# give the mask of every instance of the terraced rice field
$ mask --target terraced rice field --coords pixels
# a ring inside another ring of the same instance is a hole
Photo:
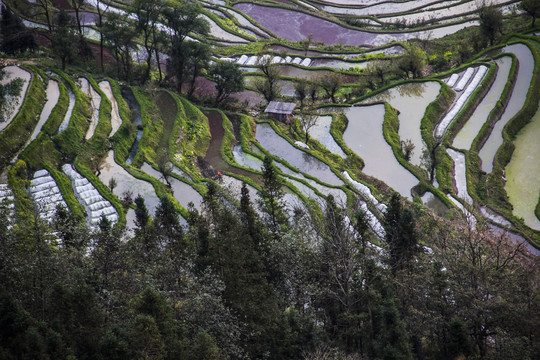
[[[35,165],[37,161],[23,152],[36,140],[59,98],[59,82],[66,86],[68,93],[67,109],[61,114],[57,133],[46,138],[53,144],[57,135],[87,129],[74,143],[70,154],[57,155],[52,163],[40,158],[41,163],[63,171],[70,179],[74,194],[84,208],[89,224],[95,225],[103,215],[115,223],[126,218],[129,226],[133,224],[134,212],[117,206],[129,195],[133,198],[140,194],[152,215],[159,203],[159,197],[168,192],[184,210],[191,203],[200,210],[207,180],[216,180],[217,171],[225,173],[218,184],[230,190],[237,199],[242,182],[247,181],[254,200],[262,183],[260,175],[263,156],[271,154],[287,189],[286,199],[290,212],[294,206],[305,208],[301,196],[322,204],[329,194],[343,207],[353,202],[368,214],[371,229],[379,237],[385,236],[381,221],[390,191],[396,191],[409,201],[415,198],[442,217],[453,210],[464,213],[473,228],[486,219],[494,233],[513,229],[510,236],[517,241],[539,237],[540,225],[538,217],[540,162],[538,158],[540,130],[539,111],[514,139],[503,134],[527,104],[527,99],[535,90],[535,61],[539,47],[528,34],[512,40],[499,50],[464,65],[460,70],[431,75],[422,82],[405,79],[397,85],[390,84],[374,96],[364,95],[356,106],[341,94],[336,108],[325,107],[309,135],[314,141],[304,144],[301,132],[295,135],[286,124],[276,123],[274,129],[260,111],[265,101],[252,87],[234,96],[250,108],[243,112],[253,116],[246,130],[230,129],[226,118],[219,111],[204,109],[200,119],[208,128],[208,134],[199,129],[195,137],[209,137],[205,151],[193,155],[192,147],[185,153],[181,152],[196,115],[180,105],[175,109],[156,100],[151,90],[123,87],[121,94],[128,106],[113,93],[112,79],[83,74],[69,75],[89,101],[88,114],[82,123],[76,105],[80,106],[79,92],[53,73],[42,81],[47,95],[37,120],[29,131],[25,146],[19,149],[22,158]],[[395,65],[407,50],[407,39],[437,39],[478,24],[475,2],[422,0],[410,1],[349,0],[303,1],[272,3],[227,2],[216,0],[203,3],[204,11],[200,17],[210,22],[210,35],[207,39],[191,33],[188,39],[207,42],[213,47],[212,61],[229,61],[240,65],[249,86],[260,73],[257,62],[266,57],[280,70],[281,95],[287,100],[294,101],[296,81],[330,77],[337,72],[350,91],[365,79],[365,70],[373,59]],[[80,162],[89,143],[97,139],[102,100],[99,89],[113,106],[108,120],[112,129],[98,158],[84,164],[87,178],[73,168],[67,158]],[[51,175],[37,167],[30,192],[44,208],[43,219],[51,219],[52,207],[59,203],[67,207]],[[504,170],[504,178],[500,180],[513,209],[510,213],[476,188],[468,188],[472,178],[477,182]],[[201,76],[197,79],[195,96],[215,95],[213,79]],[[384,102],[398,111],[398,128],[384,131],[386,114]],[[155,166],[164,152],[176,174],[165,179]],[[84,21],[86,37],[98,40],[94,16],[89,12]],[[123,122],[132,122],[128,141],[120,147],[114,143],[113,135],[122,135]],[[515,149],[508,164],[498,165],[505,143],[514,142]],[[24,77],[26,86],[31,82],[30,72],[11,65],[5,69],[13,76]],[[412,140],[414,150],[409,161],[400,152],[399,141]],[[12,200],[13,196],[7,184],[0,184],[0,199]],[[496,0],[492,3],[508,12],[514,1]],[[121,1],[105,11],[127,15]],[[436,25],[429,28],[414,27],[385,29],[398,23],[412,25]],[[40,186],[56,190],[50,200],[41,195]],[[19,110],[18,106],[7,121],[0,123],[0,136]],[[441,105],[438,101],[445,94],[450,94],[454,102]],[[440,148],[435,158],[427,151],[430,144]],[[356,17],[363,27],[356,27],[345,21]],[[314,43],[304,49],[303,41],[311,34]],[[107,192],[111,179],[117,180],[117,186]],[[437,178],[430,180],[430,160]],[[44,24],[26,21],[34,28],[43,28]],[[347,167],[351,163],[364,164],[355,170]],[[28,90],[24,88],[19,101],[20,107]],[[488,76],[494,63],[497,67],[492,79]],[[170,32],[166,25],[159,24],[160,31]],[[180,118],[184,122],[181,130],[175,127]],[[96,1],[86,1],[89,6],[97,6]],[[343,115],[347,118],[342,125],[338,120]],[[91,77],[100,88],[93,88]]]

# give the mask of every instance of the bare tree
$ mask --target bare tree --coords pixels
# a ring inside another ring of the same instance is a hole
[[[306,109],[305,111],[303,110],[300,112],[299,119],[301,126],[301,127],[305,134],[305,143],[307,144],[309,140],[309,133],[312,128],[316,125],[318,117],[318,115],[310,109]]]

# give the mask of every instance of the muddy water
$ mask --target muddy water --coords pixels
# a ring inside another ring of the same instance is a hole
[[[283,159],[301,172],[306,173],[328,184],[335,185],[343,185],[343,183],[331,170],[329,166],[307,153],[296,148],[283,138],[276,133],[269,124],[257,124],[256,135],[256,139],[262,147],[275,156]]]
[[[363,15],[372,15],[387,14],[405,12],[424,6],[435,3],[440,2],[437,0],[414,0],[416,1],[398,2],[383,2],[374,4],[360,9],[346,8],[335,7],[327,6],[323,6],[323,9],[328,12],[340,14]]]
[[[132,90],[128,87],[124,87],[122,90],[122,96],[127,103],[131,111],[133,119],[133,123],[136,127],[142,125],[141,111],[140,106],[133,94]],[[131,165],[138,151],[139,142],[142,137],[143,133],[143,128],[138,129],[136,138],[130,149],[126,163],[129,165]]]
[[[202,209],[201,208],[202,200],[202,196],[194,189],[188,184],[173,177],[170,177],[169,180],[173,194],[175,198],[184,208],[188,208],[189,203],[193,203],[194,207],[198,210]],[[166,184],[166,182],[159,171],[156,170],[151,166],[147,163],[144,163],[141,170],[153,177],[157,179]]]
[[[489,114],[499,99],[508,80],[512,59],[509,57],[505,57],[497,60],[498,70],[496,78],[487,94],[476,108],[471,116],[456,136],[453,142],[454,147],[462,149],[469,150],[474,139],[487,119]]]
[[[438,198],[432,193],[430,192],[426,192],[421,198],[422,202],[424,205],[432,210],[438,215],[442,217],[446,216],[449,210],[447,206]]]
[[[99,111],[101,100],[101,96],[95,91],[86,78],[82,77],[78,79],[78,83],[81,91],[88,96],[91,101],[91,112],[92,112],[90,125],[86,134],[85,137],[86,140],[90,139],[94,134],[94,133],[99,121]]]
[[[534,66],[534,59],[530,50],[526,45],[520,44],[514,44],[503,48],[502,52],[514,53],[518,59],[519,68],[514,88],[507,106],[501,117],[495,125],[488,139],[484,145],[479,151],[479,155],[482,161],[482,170],[489,173],[493,170],[493,160],[496,153],[503,141],[502,134],[502,130],[509,120],[517,114],[523,106],[527,95],[532,78]]]
[[[361,62],[350,62],[341,60],[327,59],[314,59],[310,66],[313,67],[329,67],[334,69],[341,70],[354,71],[358,69],[364,69],[367,65],[367,61]]]
[[[125,192],[131,191],[133,200],[140,194],[145,201],[145,204],[151,214],[153,214],[159,203],[159,200],[152,185],[148,182],[135,178],[114,161],[114,154],[111,149],[102,164],[102,169],[99,178],[105,185],[108,185],[111,178],[115,178],[117,182],[117,185],[114,189],[114,194],[121,199],[123,198]]]
[[[59,127],[58,132],[59,133],[63,132],[68,126],[70,121],[71,117],[76,101],[75,95],[74,94],[70,86],[66,84],[66,87],[68,91],[68,95],[69,101],[68,108],[65,115],[63,120]]]
[[[278,36],[291,41],[297,41],[305,39],[309,33],[313,33],[313,40],[331,44],[341,43],[345,45],[354,45],[369,44],[375,36],[370,33],[344,28],[332,22],[299,12],[289,10],[281,8],[266,7],[261,5],[241,3],[233,6],[248,15],[256,21],[273,32]]]
[[[4,85],[13,80],[17,78],[21,78],[24,82],[19,96],[14,98],[9,96],[8,101],[9,105],[7,110],[4,115],[4,119],[0,119],[0,131],[7,127],[16,115],[18,112],[24,100],[31,78],[31,73],[19,67],[15,66],[8,66],[3,68],[6,73],[5,77],[0,83]]]
[[[465,3],[453,6],[440,7],[445,5],[438,2],[433,6],[428,7],[431,8],[436,6],[439,8],[436,9],[401,15],[394,17],[384,18],[383,21],[385,22],[406,21],[407,24],[412,24],[418,21],[426,21],[434,19],[439,19],[447,17],[451,17],[455,18],[460,16],[465,13],[476,12],[478,8],[476,1],[470,1]],[[507,0],[493,0],[489,2],[492,5],[496,5],[509,1]]]
[[[312,127],[309,132],[309,136],[319,142],[323,145],[331,152],[343,158],[347,158],[345,154],[341,148],[336,142],[333,137],[330,133],[330,128],[332,121],[332,116],[318,116],[315,126]]]
[[[440,84],[436,82],[426,82],[424,83],[413,83],[396,86],[382,93],[368,99],[364,102],[382,101],[386,101],[399,111],[399,135],[401,140],[405,140],[410,139],[415,146],[411,158],[410,162],[416,165],[420,165],[421,161],[421,156],[425,145],[422,139],[420,128],[422,118],[428,105],[435,100],[440,90]]]
[[[343,138],[348,147],[363,159],[366,164],[362,172],[375,177],[383,181],[397,191],[403,196],[412,199],[411,192],[411,188],[417,184],[418,180],[396,160],[391,148],[383,137],[382,127],[385,111],[382,103],[378,105],[351,107],[344,111],[349,121],[348,126],[344,133]]]
[[[112,137],[120,127],[122,123],[121,117],[120,117],[118,109],[118,104],[113,94],[111,86],[108,81],[103,81],[98,84],[100,88],[104,93],[107,97],[111,103],[112,107],[111,116],[111,124],[112,128],[111,132],[109,136]]]
[[[59,97],[59,89],[58,82],[53,80],[49,80],[47,87],[46,96],[47,96],[47,100],[44,106],[40,115],[40,118],[27,144],[34,140],[40,132],[42,127],[45,123],[49,117],[53,109],[56,105],[58,101]]]
[[[217,38],[235,42],[243,43],[247,43],[248,41],[238,36],[232,34],[226,31],[216,24],[212,19],[205,15],[201,15],[201,18],[207,20],[210,26],[210,35],[211,35]]]
[[[477,20],[422,31],[402,33],[374,33],[346,28],[332,22],[299,12],[281,8],[273,8],[249,3],[241,3],[233,6],[251,17],[265,27],[272,31],[278,36],[288,40],[295,41],[303,40],[311,33],[314,41],[320,41],[327,45],[340,44],[351,46],[368,45],[382,45],[390,42],[410,39],[414,38],[431,39],[444,37],[466,27],[474,26],[478,24]],[[401,7],[404,3],[386,3]],[[381,13],[387,11],[378,9]]]
[[[514,142],[515,148],[510,161],[505,170],[507,181],[505,188],[509,198],[510,202],[513,206],[513,214],[524,219],[526,225],[536,230],[540,230],[540,221],[535,214],[535,208],[539,201],[540,193],[540,157],[537,155],[540,154],[540,108],[529,123],[518,133]]]
[[[222,124],[223,120],[219,112],[215,111],[205,112],[205,114],[208,118],[211,136],[211,140],[204,159],[217,171],[223,172],[226,171],[245,176],[252,179],[257,183],[262,183],[262,180],[260,176],[244,170],[229,165],[222,159],[220,151],[221,142],[223,138],[224,132]]]

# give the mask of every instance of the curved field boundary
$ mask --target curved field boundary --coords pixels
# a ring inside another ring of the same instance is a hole
[[[68,91],[62,80],[58,80],[59,93],[59,97],[57,102],[55,106],[52,110],[47,120],[40,131],[50,136],[54,136],[58,130],[59,127],[65,115],[68,108],[69,102]]]
[[[524,106],[505,126],[502,131],[503,139],[503,143],[495,155],[493,171],[487,178],[488,186],[497,186],[497,191],[504,195],[505,202],[508,202],[504,185],[499,179],[505,167],[509,162],[515,147],[512,140],[515,136],[524,126],[530,122],[536,112],[540,98],[540,92],[533,89],[540,89],[540,59],[540,55],[528,41],[523,42],[531,49],[535,64],[531,85],[528,92]],[[538,211],[536,211],[537,218],[539,217]],[[538,210],[538,205],[536,209]]]
[[[71,117],[67,128],[62,132],[54,137],[54,141],[62,153],[66,155],[71,161],[82,149],[85,135],[89,125],[90,111],[89,99],[84,95],[68,75],[59,70],[55,71],[63,80],[69,84],[75,96],[75,103]]]
[[[10,123],[0,134],[0,170],[8,165],[10,161],[27,142],[39,119],[39,115],[46,100],[46,93],[43,83],[33,70],[27,69],[32,75],[26,94],[18,112]]]

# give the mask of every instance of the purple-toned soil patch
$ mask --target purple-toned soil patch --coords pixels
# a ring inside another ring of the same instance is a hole
[[[325,20],[299,12],[289,10],[280,8],[268,7],[252,4],[242,3],[234,6],[237,9],[245,13],[280,37],[286,39],[293,41],[299,41],[305,39],[309,33],[313,34],[313,40],[322,42],[328,45],[340,43],[344,45],[358,46],[364,44],[371,44],[376,37],[376,34],[349,29],[343,27],[329,21]]]

